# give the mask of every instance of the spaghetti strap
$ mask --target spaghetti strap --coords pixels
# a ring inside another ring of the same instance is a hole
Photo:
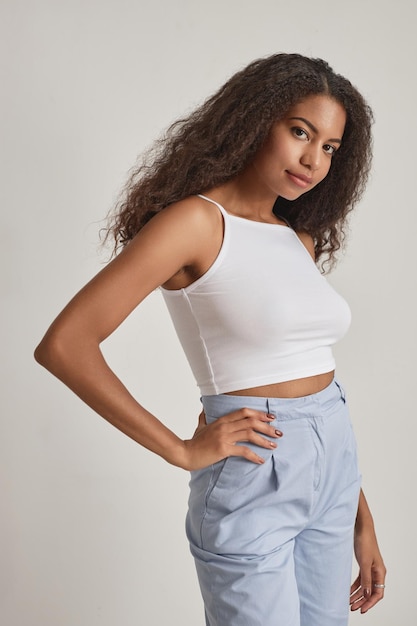
[[[263,222],[259,222],[255,220],[249,220],[246,218],[242,218],[239,216],[231,214],[232,216],[227,212],[223,206],[216,201],[202,194],[197,194],[197,196],[217,206],[220,211],[225,219],[230,217],[232,217],[259,224],[263,224]],[[279,219],[291,230],[295,232],[289,221],[283,216],[278,214],[274,215]],[[271,224],[265,223],[266,225],[270,225],[275,226],[275,224]]]
[[[197,196],[215,205],[220,211],[224,217],[225,218],[227,218],[229,216],[224,207],[217,202],[210,198],[201,194],[197,194]]]

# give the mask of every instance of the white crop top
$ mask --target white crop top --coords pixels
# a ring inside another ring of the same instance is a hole
[[[216,259],[206,273],[186,288],[175,290],[161,289],[177,333],[202,395],[212,395],[296,379],[332,371],[335,366],[331,346],[345,334],[350,324],[350,310],[346,302],[331,286],[319,270],[304,245],[289,226],[254,221],[228,214],[221,205],[204,196],[200,196],[216,205],[224,217],[224,236],[222,246]]]

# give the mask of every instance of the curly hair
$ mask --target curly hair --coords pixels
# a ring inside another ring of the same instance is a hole
[[[342,244],[347,216],[362,195],[369,173],[372,155],[372,140],[371,136],[372,112],[358,90],[344,77],[335,73],[325,61],[296,54],[281,53],[256,60],[230,78],[217,92],[186,118],[176,121],[145,155],[133,171],[109,220],[106,237],[114,238],[114,251],[128,243],[150,218],[170,204],[227,182],[241,172],[248,165],[267,137],[272,125],[284,116],[291,107],[311,95],[327,95],[340,103],[346,111],[346,123],[341,147],[333,156],[330,170],[324,181],[292,202],[279,197],[274,207],[274,213],[287,219],[295,230],[308,232],[314,239],[317,261],[323,254],[332,266],[335,254]]]

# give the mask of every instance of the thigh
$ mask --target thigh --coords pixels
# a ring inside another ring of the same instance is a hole
[[[214,554],[191,545],[191,550],[195,560],[200,587],[204,602],[207,626],[300,626],[300,611],[297,585],[294,572],[293,541],[290,541],[266,556],[249,559],[232,557],[227,555]]]
[[[295,540],[294,557],[296,575],[300,601],[301,626],[347,626],[349,617],[349,599],[351,579],[353,548],[353,535],[354,523],[357,507],[360,484],[359,479],[345,489],[335,506],[324,513],[319,521],[302,531]]]
[[[351,424],[347,405],[343,396],[336,404],[327,408],[315,424],[321,449],[320,479],[317,485],[315,506],[308,524],[296,538],[294,551],[295,567],[300,598],[301,626],[347,626],[349,616],[349,599],[353,550],[353,533],[358,504],[361,479],[357,461],[356,443]]]
[[[212,626],[300,626],[300,608],[294,564],[294,539],[307,523],[314,498],[314,482],[317,463],[317,450],[308,421],[298,420],[285,426],[285,441],[280,442],[277,451],[261,450],[266,462],[262,465],[255,465],[240,457],[231,457],[210,467],[192,473],[187,521],[187,533],[195,562],[205,606],[207,625]]]

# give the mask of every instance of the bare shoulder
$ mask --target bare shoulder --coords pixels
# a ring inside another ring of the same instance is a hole
[[[298,231],[297,235],[315,262],[315,248],[314,241],[310,234],[304,231]]]
[[[142,245],[145,240],[149,247],[157,246],[164,251],[164,259],[172,258],[170,265],[171,273],[167,273],[161,284],[170,289],[179,289],[187,286],[202,275],[214,261],[222,245],[223,233],[222,213],[211,203],[195,195],[184,199],[165,208],[149,221],[139,234]]]
[[[163,224],[176,230],[180,230],[185,227],[190,234],[190,228],[193,234],[199,232],[207,234],[207,229],[212,230],[217,229],[222,222],[221,213],[213,204],[197,196],[191,196],[172,204],[160,211],[148,224],[160,229]]]
[[[161,210],[144,225],[127,247],[127,249],[144,251],[146,249],[159,250],[164,254],[169,254],[170,249],[175,253],[180,253],[182,260],[185,264],[190,261],[201,248],[210,244],[212,238],[222,238],[222,217],[220,212],[215,206],[196,196],[191,196],[167,206]]]

